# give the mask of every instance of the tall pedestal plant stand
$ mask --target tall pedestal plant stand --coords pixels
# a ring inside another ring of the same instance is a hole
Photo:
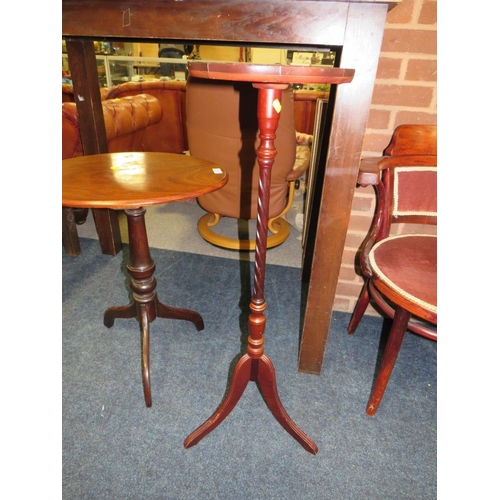
[[[351,82],[355,71],[325,67],[307,67],[268,65],[259,65],[240,63],[218,63],[192,62],[188,64],[189,73],[194,77],[223,80],[251,82],[258,91],[257,116],[258,120],[260,144],[256,152],[259,166],[259,178],[255,260],[253,293],[250,304],[249,329],[247,352],[239,360],[234,370],[228,393],[222,403],[213,415],[185,439],[184,446],[188,448],[194,446],[221,423],[233,410],[250,380],[257,383],[272,414],[288,433],[300,443],[306,451],[316,455],[318,447],[293,421],[286,412],[279,398],[274,367],[271,361],[264,353],[264,341],[266,300],[264,294],[270,187],[270,174],[277,151],[273,145],[280,116],[282,91],[293,83],[325,83],[338,84]]]

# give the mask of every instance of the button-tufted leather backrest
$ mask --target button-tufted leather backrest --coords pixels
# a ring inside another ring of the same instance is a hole
[[[143,141],[145,151],[180,153],[188,149],[185,114],[185,82],[179,81],[155,81],[128,82],[111,87],[107,99],[120,98],[144,93],[156,97],[159,101],[163,110],[163,117],[158,123],[151,126],[145,131]]]
[[[143,94],[135,96],[103,101],[102,105],[108,145],[108,152],[144,151],[143,140],[144,131],[150,126],[159,122],[163,113],[158,99],[149,95]],[[65,101],[62,105],[62,159],[83,155],[76,103]]]

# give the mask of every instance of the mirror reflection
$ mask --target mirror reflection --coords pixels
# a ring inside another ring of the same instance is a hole
[[[124,82],[156,80],[163,81],[185,81],[187,77],[187,62],[191,59],[211,61],[240,62],[250,62],[260,64],[303,65],[334,65],[336,52],[328,48],[324,48],[301,50],[294,50],[275,48],[198,45],[163,43],[131,43],[100,41],[94,41],[94,47],[96,56],[100,88],[110,87]],[[63,83],[71,84],[71,71],[69,67],[65,41],[62,40],[62,71]],[[329,91],[328,86],[315,85],[306,87],[315,90]]]

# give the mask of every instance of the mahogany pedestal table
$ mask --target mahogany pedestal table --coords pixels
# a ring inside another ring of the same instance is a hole
[[[249,332],[247,351],[236,364],[228,392],[224,400],[212,416],[185,439],[184,446],[188,448],[195,445],[204,437],[217,427],[231,412],[241,397],[249,381],[254,381],[259,385],[264,399],[273,415],[286,431],[300,443],[306,451],[316,455],[318,447],[293,421],[285,411],[278,395],[275,372],[272,362],[264,353],[265,308],[264,285],[267,242],[271,171],[277,151],[273,145],[280,116],[282,91],[293,83],[323,83],[338,84],[350,82],[354,75],[354,70],[327,67],[308,67],[252,64],[244,63],[226,63],[194,61],[188,63],[189,74],[194,77],[212,79],[250,82],[258,91],[257,111],[260,144],[256,152],[259,166],[259,179],[254,279],[253,292],[250,305]]]
[[[130,260],[127,267],[131,280],[133,299],[129,305],[108,308],[104,314],[104,326],[111,328],[116,318],[137,318],[141,326],[142,346],[142,374],[145,402],[148,407],[152,405],[149,362],[149,335],[150,323],[158,317],[162,318],[188,320],[193,323],[198,331],[204,328],[203,318],[197,312],[168,306],[159,301],[156,293],[155,264],[150,254],[145,222],[145,206],[164,204],[195,197],[219,189],[227,183],[228,178],[226,172],[216,164],[189,156],[166,153],[148,153],[115,153],[91,155],[66,159],[62,161],[62,205],[66,207],[124,209],[127,219],[130,250]]]

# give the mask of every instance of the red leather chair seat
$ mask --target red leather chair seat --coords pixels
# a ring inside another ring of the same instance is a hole
[[[374,245],[369,255],[369,263],[375,278],[383,282],[386,286],[402,295],[406,300],[422,306],[433,312],[437,312],[437,239],[436,235],[412,234],[403,235],[390,237]]]

